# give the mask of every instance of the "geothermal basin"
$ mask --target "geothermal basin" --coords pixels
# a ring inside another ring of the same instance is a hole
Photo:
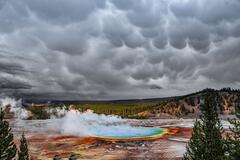
[[[9,103],[7,98],[6,104],[11,104],[11,106],[15,106],[11,110],[14,114],[14,119],[8,119],[13,132],[16,144],[19,145],[19,139],[23,131],[28,141],[31,159],[35,160],[52,160],[54,156],[58,155],[62,158],[67,158],[71,155],[79,155],[81,159],[92,160],[98,159],[111,160],[121,159],[122,160],[137,159],[141,160],[150,159],[169,159],[180,160],[185,152],[187,142],[191,136],[191,132],[195,119],[148,119],[144,120],[130,119],[123,119],[120,117],[113,115],[96,114],[91,111],[81,112],[72,109],[68,110],[60,108],[47,111],[51,115],[50,119],[42,120],[27,120],[29,112],[16,103]],[[223,123],[224,128],[228,128],[229,124]]]
[[[114,117],[106,117],[115,123],[108,122],[104,120],[105,116],[101,117],[99,115],[95,117],[95,114],[91,114],[87,113],[88,121],[83,120],[85,115],[81,113],[81,119],[76,113],[72,113],[69,120],[67,117],[63,119],[33,120],[12,120],[11,122],[12,130],[18,138],[24,130],[24,132],[28,141],[30,149],[30,153],[33,159],[45,159],[43,160],[52,159],[56,154],[63,158],[67,158],[72,154],[80,154],[82,159],[92,160],[97,159],[111,160],[120,159],[124,160],[127,159],[154,159],[175,158],[178,156],[182,156],[185,150],[185,142],[182,142],[181,138],[186,136],[187,140],[190,134],[190,130],[183,130],[176,134],[170,134],[174,128],[166,126],[164,124],[170,124],[172,125],[174,120],[151,120],[124,120],[124,123],[120,122],[123,121],[117,117],[114,121]],[[102,121],[92,121],[89,117],[93,116],[95,120],[96,118]],[[75,115],[79,121],[72,121]],[[172,140],[180,138],[180,141]]]

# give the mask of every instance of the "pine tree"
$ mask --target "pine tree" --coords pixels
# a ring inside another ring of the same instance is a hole
[[[218,117],[216,100],[218,95],[213,91],[208,91],[204,97],[204,104],[202,104],[200,108],[202,113],[201,119],[196,121],[194,126],[192,136],[187,146],[187,151],[184,156],[183,160],[221,160],[225,159],[224,141],[222,137],[222,126],[220,121]]]
[[[205,149],[203,143],[203,139],[204,137],[202,129],[202,125],[200,121],[198,120],[196,120],[193,128],[192,135],[192,136],[188,144],[186,149],[187,151],[184,156],[183,160],[202,160],[203,158],[203,154]]]
[[[204,141],[205,149],[204,158],[202,159],[211,160],[220,160],[225,159],[224,141],[222,137],[222,133],[223,129],[222,125],[218,117],[217,106],[217,98],[218,96],[216,92],[208,92],[205,97],[205,100],[203,105],[201,105],[202,116],[201,119],[203,123],[203,130],[205,138]]]
[[[70,155],[69,160],[76,160],[82,156],[79,154],[74,154],[74,153]]]
[[[229,157],[230,160],[239,160],[240,158],[240,122],[239,120],[233,119],[234,120],[229,120],[230,124],[234,127],[231,127],[229,128],[232,133],[232,135],[227,135],[227,149]]]
[[[58,156],[60,155],[55,155],[53,159],[54,160],[60,160],[62,159]]]
[[[18,160],[29,160],[28,147],[27,141],[24,135],[24,134],[23,132],[22,137],[20,141],[20,145],[18,153]]]
[[[237,96],[237,100],[236,98],[235,105],[236,115],[239,119],[240,117],[240,95],[238,92]]]
[[[77,159],[75,155],[73,153],[71,156],[70,154],[69,160],[76,160]]]
[[[1,107],[0,114],[0,159],[3,160],[11,160],[15,157],[17,149],[16,150],[16,145],[14,143],[13,138],[13,134],[11,133],[11,129],[8,122],[4,120],[4,113]]]

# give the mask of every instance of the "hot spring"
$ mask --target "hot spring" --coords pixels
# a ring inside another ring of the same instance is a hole
[[[151,139],[158,138],[167,133],[167,129],[160,128],[144,127],[137,127],[129,125],[126,120],[116,116],[104,115],[99,115],[94,113],[90,111],[82,113],[74,111],[69,111],[61,120],[61,132],[67,134],[72,134],[82,136],[96,137],[97,138],[116,140],[120,140],[137,139],[135,140],[144,139]]]
[[[163,135],[167,133],[167,131],[166,129],[158,128],[140,127],[123,127],[119,126],[121,127],[100,128],[96,128],[92,131],[97,133],[95,133],[95,136],[98,138],[108,139],[115,140],[113,139],[120,140],[132,140],[136,139],[137,140],[152,139],[159,138]],[[105,130],[109,130],[109,129],[113,130],[110,132]]]

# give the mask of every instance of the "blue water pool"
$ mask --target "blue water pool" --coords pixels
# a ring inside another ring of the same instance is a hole
[[[160,128],[141,127],[123,126],[102,126],[100,127],[95,127],[90,131],[94,134],[93,135],[97,137],[110,138],[115,139],[113,138],[120,139],[124,139],[139,138],[158,137],[166,133],[167,131],[166,129]]]

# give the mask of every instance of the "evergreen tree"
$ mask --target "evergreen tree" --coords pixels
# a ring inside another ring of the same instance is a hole
[[[11,160],[15,157],[17,149],[16,150],[16,145],[14,143],[13,138],[13,134],[11,133],[11,129],[8,122],[4,120],[4,113],[1,107],[0,114],[0,159],[3,160]]]
[[[58,156],[60,155],[55,155],[53,159],[54,160],[60,160],[62,159]]]
[[[196,120],[193,128],[192,135],[192,136],[188,144],[186,149],[187,151],[184,156],[183,160],[202,160],[203,158],[203,154],[205,149],[203,143],[203,139],[204,137],[202,129],[202,125],[200,121],[198,120]]]
[[[81,155],[79,154],[74,154],[74,153],[70,155],[69,160],[78,160],[76,159],[80,158]]]
[[[234,127],[230,127],[230,131],[232,132],[232,135],[227,135],[227,148],[229,149],[227,149],[229,157],[230,160],[239,160],[240,158],[240,121],[235,119],[231,120],[229,120],[230,124]]]
[[[218,117],[217,107],[217,103],[218,95],[216,92],[208,92],[205,97],[205,100],[203,105],[201,105],[201,109],[202,115],[201,119],[203,123],[203,130],[205,138],[204,141],[205,149],[206,149],[204,153],[204,159],[209,160],[220,160],[225,159],[224,141],[222,137],[222,133],[223,129],[222,125]]]
[[[28,147],[27,141],[24,135],[24,133],[23,133],[20,141],[20,145],[18,153],[18,160],[29,160]]]
[[[235,110],[236,114],[236,115],[239,119],[240,117],[240,93],[238,93],[237,96],[237,98],[235,102],[235,108],[236,112]]]
[[[73,153],[69,158],[69,160],[76,160],[77,159],[75,155]]]
[[[187,151],[183,159],[186,160],[221,160],[225,159],[224,141],[222,137],[222,126],[220,121],[218,117],[217,109],[217,105],[216,101],[218,96],[215,91],[208,91],[204,97],[204,102],[201,106],[200,108],[202,113],[202,115],[199,121],[196,121],[193,130],[192,136],[187,146]]]

